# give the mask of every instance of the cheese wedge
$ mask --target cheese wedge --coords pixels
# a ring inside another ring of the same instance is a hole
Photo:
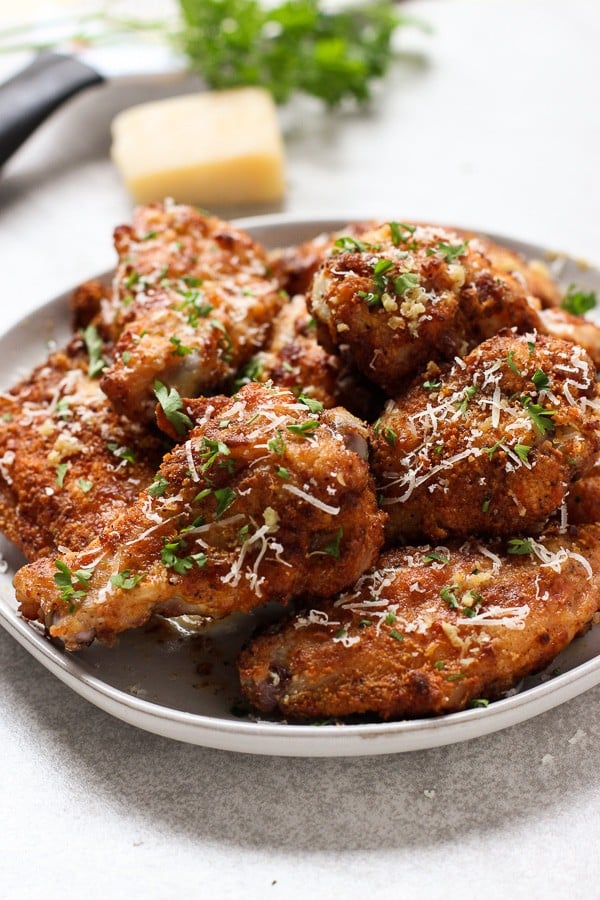
[[[284,195],[284,162],[283,143],[273,99],[265,89],[250,87],[188,95],[138,105],[120,113],[112,123],[112,157],[135,201],[141,203],[161,200],[167,195],[177,201],[209,208],[274,203]]]

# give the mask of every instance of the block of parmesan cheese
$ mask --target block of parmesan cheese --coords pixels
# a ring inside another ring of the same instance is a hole
[[[178,201],[208,208],[271,203],[281,199],[284,189],[283,144],[274,103],[270,94],[265,89],[249,87],[187,95],[138,105],[120,113],[112,123],[112,157],[135,201],[145,203],[171,197]]]

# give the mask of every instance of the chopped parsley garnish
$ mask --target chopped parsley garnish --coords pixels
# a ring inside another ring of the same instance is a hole
[[[121,360],[126,367],[129,363],[131,359],[131,353],[128,351],[124,351],[121,355]]]
[[[489,706],[489,700],[484,698],[477,698],[470,701],[469,706],[471,708],[485,708]]]
[[[307,436],[313,434],[320,425],[320,422],[315,420],[308,420],[301,423],[296,423],[286,426],[288,431],[296,435]]]
[[[503,447],[504,437],[500,438],[492,447],[488,448],[483,448],[488,455],[488,459],[491,461],[494,455],[499,448]]]
[[[389,632],[389,636],[394,639],[398,641],[403,641],[404,639],[404,635],[392,628]]]
[[[210,470],[219,456],[228,457],[231,452],[227,444],[221,441],[214,441],[203,436],[200,447],[200,457],[202,460],[201,471],[204,473]]]
[[[220,489],[216,489],[214,492],[217,502],[216,517],[217,521],[236,499],[236,494],[234,490],[229,487],[227,487]]]
[[[442,385],[442,381],[436,381],[426,380],[422,385],[425,390],[432,391],[436,391],[440,389]]]
[[[206,318],[212,311],[212,305],[205,303],[203,295],[197,290],[179,291],[184,298],[182,302],[176,305],[175,309],[184,313],[187,319],[187,323],[193,328],[197,327],[200,318]]]
[[[394,221],[388,223],[390,231],[392,242],[396,248],[403,240],[401,235],[399,223]]]
[[[440,595],[441,599],[448,604],[450,608],[454,609],[458,609],[459,607],[458,601],[456,597],[455,591],[459,589],[459,585],[455,583],[448,586],[446,586],[441,590]]]
[[[521,376],[521,372],[514,361],[514,356],[515,350],[510,350],[507,355],[506,360],[509,368],[516,374]]]
[[[483,502],[481,507],[482,511],[482,512],[487,513],[489,510],[491,502],[491,498],[486,498]]]
[[[169,486],[169,481],[160,475],[156,475],[153,480],[152,484],[148,488],[148,492],[151,496],[156,497],[160,497],[164,495],[166,491]]]
[[[135,455],[133,450],[125,446],[120,446],[114,442],[110,442],[107,446],[110,451],[118,458],[122,460],[126,463],[135,463]]]
[[[223,323],[215,319],[210,319],[210,325],[221,332],[222,336],[219,341],[220,347],[223,351],[223,360],[227,362],[231,359],[232,343],[231,339]]]
[[[397,618],[396,614],[390,611],[386,616],[384,620],[385,624],[391,625],[395,623],[397,619]]]
[[[396,277],[393,282],[395,293],[400,296],[401,296],[410,289],[416,287],[419,283],[419,275],[409,272],[405,272]]]
[[[83,493],[87,493],[91,490],[93,486],[93,482],[90,480],[82,479],[77,479],[77,483]]]
[[[597,303],[597,297],[595,291],[586,292],[577,288],[574,284],[570,284],[564,297],[561,303],[561,308],[574,315],[582,315],[596,307]]]
[[[195,563],[199,568],[204,568],[207,562],[207,558],[206,554],[201,552],[185,556],[178,556],[177,553],[186,549],[186,541],[180,538],[178,538],[173,541],[169,542],[165,539],[165,543],[161,553],[161,560],[166,568],[171,568],[179,574],[184,575],[193,568]]]
[[[110,581],[113,586],[125,590],[131,590],[145,577],[145,573],[137,574],[132,574],[128,568],[117,574],[110,577]]]
[[[335,247],[347,252],[364,252],[368,249],[366,245],[358,239],[351,236],[342,236],[335,241]]]
[[[184,411],[184,407],[180,396],[178,392],[175,388],[169,388],[157,379],[154,383],[154,393],[166,417],[175,429],[177,435],[182,436],[193,426],[192,420]]]
[[[203,283],[203,279],[194,276],[188,275],[184,275],[181,279],[187,286],[191,288],[195,288],[200,287]]]
[[[449,676],[445,679],[449,682],[453,682],[462,680],[466,677],[466,673],[456,673]]]
[[[55,560],[55,566],[58,571],[54,575],[54,581],[56,585],[60,590],[60,598],[69,603],[69,611],[72,613],[75,609],[75,605],[73,601],[84,597],[89,587],[89,582],[93,574],[93,570],[82,569],[72,572],[65,563],[60,560]],[[80,586],[78,589],[76,583]]]
[[[448,263],[452,263],[460,256],[466,254],[469,242],[468,240],[456,245],[440,242],[438,243],[435,249],[432,248],[428,249],[426,255],[430,256],[437,252],[439,252]]]
[[[298,398],[299,402],[306,406],[313,414],[319,413],[323,411],[323,403],[317,400],[313,399],[309,397],[304,394],[300,394]]]
[[[531,356],[535,350],[535,342],[529,341],[527,343],[529,354]]]
[[[212,493],[212,488],[205,488],[198,492],[194,497],[192,501],[194,503],[200,502],[207,497]]]
[[[90,378],[98,377],[108,364],[102,354],[104,346],[103,342],[95,326],[92,323],[83,330],[80,333],[85,343],[88,356],[88,374]]]
[[[377,435],[381,435],[389,445],[393,447],[396,443],[397,439],[397,435],[393,428],[382,426],[381,419],[378,419],[372,428]]]
[[[336,532],[334,537],[327,545],[323,547],[323,552],[328,554],[338,560],[340,559],[341,549],[341,541],[343,537],[344,531],[341,526]]]
[[[59,418],[65,419],[72,415],[70,408],[70,402],[68,398],[62,398],[56,403],[55,410],[55,415]]]
[[[521,404],[541,434],[545,434],[553,429],[554,425],[552,418],[556,415],[556,411],[544,408],[539,404],[534,403],[529,395],[522,395],[520,399]]]
[[[448,564],[450,562],[450,558],[442,555],[434,551],[431,551],[423,556],[423,562],[439,562],[444,564]]]
[[[347,631],[345,627],[342,627],[335,633],[334,638],[343,638],[347,636]]]
[[[389,222],[392,242],[394,246],[398,246],[401,244],[407,244],[410,239],[416,230],[416,226],[408,225],[404,223],[394,222]],[[414,242],[410,244],[412,249],[416,249],[416,245]]]
[[[527,461],[530,452],[532,448],[531,446],[518,443],[514,446],[513,450],[522,461]]]
[[[532,539],[521,539],[515,538],[509,540],[507,550],[508,554],[515,555],[527,555],[533,552]]]
[[[171,336],[169,341],[174,347],[171,354],[183,357],[192,353],[194,348],[184,345],[181,340],[181,339],[175,336]]]
[[[542,371],[541,369],[537,369],[531,379],[535,386],[538,391],[547,390],[550,384],[550,380],[547,374]]]
[[[285,452],[286,446],[285,442],[282,435],[278,429],[277,436],[269,440],[267,444],[268,449],[273,452],[279,456],[283,456]]]
[[[289,471],[286,467],[279,466],[276,470],[276,475],[280,478],[284,480],[289,480],[291,476]]]
[[[463,400],[454,405],[459,409],[461,413],[465,414],[470,403],[473,398],[477,392],[478,388],[477,385],[471,385],[464,389],[463,396]]]
[[[434,668],[438,670],[440,670],[444,669],[445,665],[445,661],[441,660],[437,660],[434,664]]]
[[[57,474],[56,479],[56,483],[59,487],[63,487],[64,479],[69,467],[69,462],[65,463],[61,463],[57,465],[56,470]]]
[[[358,627],[360,628],[369,627],[373,625],[373,621],[368,619],[360,619],[358,623]]]

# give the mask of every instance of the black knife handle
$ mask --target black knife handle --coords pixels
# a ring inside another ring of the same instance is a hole
[[[70,56],[49,52],[39,55],[30,65],[0,86],[0,167],[4,164],[46,118],[65,101],[86,87],[103,82],[102,76],[85,64]]]

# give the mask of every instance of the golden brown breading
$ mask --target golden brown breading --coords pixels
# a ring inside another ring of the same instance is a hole
[[[156,379],[177,389],[183,395],[192,396],[213,391],[230,379],[238,368],[264,344],[273,318],[283,301],[277,281],[269,275],[266,252],[245,233],[214,217],[206,216],[189,207],[166,202],[136,209],[133,227],[122,226],[115,231],[115,241],[120,260],[115,280],[113,307],[106,315],[115,344],[115,363],[103,374],[102,387],[117,409],[135,420],[152,421],[154,410],[153,384]]]
[[[510,333],[487,340],[446,372],[431,375],[389,404],[377,425],[372,464],[384,508],[389,514],[388,541],[440,540],[452,535],[486,534],[491,535],[511,534],[518,530],[541,529],[549,516],[562,505],[571,483],[590,469],[600,450],[600,400],[594,364],[582,348],[554,339],[532,335],[518,336]]]
[[[469,239],[470,244],[483,252],[493,264],[494,268],[501,272],[510,274],[519,281],[528,293],[540,300],[542,307],[546,308],[559,306],[562,298],[563,293],[543,261],[539,260],[527,260],[519,253],[495,242],[489,238],[469,232],[459,232]]]
[[[85,551],[63,555],[60,560],[73,574],[62,589],[55,584],[55,559],[45,559],[19,570],[14,582],[23,615],[45,622],[52,636],[60,638],[68,649],[76,649],[97,637],[110,644],[118,632],[144,624],[154,611],[167,615],[191,613],[217,618],[274,600],[285,601],[308,590],[319,596],[331,595],[356,579],[376,558],[383,541],[383,514],[379,511],[367,462],[367,428],[343,409],[313,413],[289,392],[251,383],[232,398],[217,397],[184,404],[197,422],[185,441],[166,456],[154,483],[126,513],[114,519]],[[181,427],[181,409],[170,415],[171,427]]]
[[[509,689],[523,677],[544,667],[586,626],[600,606],[600,526],[591,526],[509,543],[507,548],[473,542],[462,546],[408,548],[383,554],[374,570],[360,578],[356,585],[336,600],[323,602],[295,616],[276,632],[257,637],[241,655],[239,662],[242,691],[259,713],[278,712],[289,718],[322,718],[374,713],[385,719],[437,715],[461,710],[474,700],[482,705]]]
[[[76,288],[70,300],[70,305],[72,316],[73,332],[88,326],[93,320],[100,320],[101,326],[101,310],[110,303],[111,291],[108,285],[97,279],[93,279],[83,283]]]
[[[600,326],[582,316],[573,315],[560,308],[545,309],[540,313],[541,327],[541,332],[548,335],[575,343],[583,347],[593,360],[596,366],[600,366]]]
[[[598,474],[598,465],[596,465],[588,476],[579,480],[572,486],[567,499],[567,506],[568,522],[576,524],[586,524],[600,522],[600,474]]]
[[[98,379],[87,376],[88,361],[82,339],[77,336],[65,348],[53,354],[27,378],[0,396],[0,529],[30,559],[57,552],[57,548],[82,549],[119,511],[128,507],[151,480],[161,459],[163,442],[159,438],[116,414],[100,389]]]
[[[433,226],[410,226],[393,223],[362,235],[360,240],[349,238],[340,252],[329,257],[315,276],[307,303],[317,322],[319,341],[332,348],[344,343],[349,346],[356,366],[369,378],[389,392],[399,391],[411,377],[430,360],[451,360],[508,325],[522,331],[535,329],[539,323],[535,303],[511,275],[498,272],[484,255],[454,232]]]
[[[297,396],[301,393],[319,401],[327,408],[340,405],[361,418],[372,421],[383,404],[378,390],[355,371],[343,356],[330,354],[317,342],[314,321],[307,310],[305,296],[298,294],[285,304],[274,321],[270,338],[264,350],[251,359],[236,381],[238,385],[254,381],[261,383],[271,381],[275,384],[289,389]]]
[[[314,274],[319,268],[335,246],[336,240],[345,236],[358,237],[365,232],[377,227],[377,223],[373,221],[347,223],[341,231],[331,232],[324,232],[305,242],[298,245],[273,250],[269,255],[274,273],[290,296],[298,294],[306,294],[310,289]]]

